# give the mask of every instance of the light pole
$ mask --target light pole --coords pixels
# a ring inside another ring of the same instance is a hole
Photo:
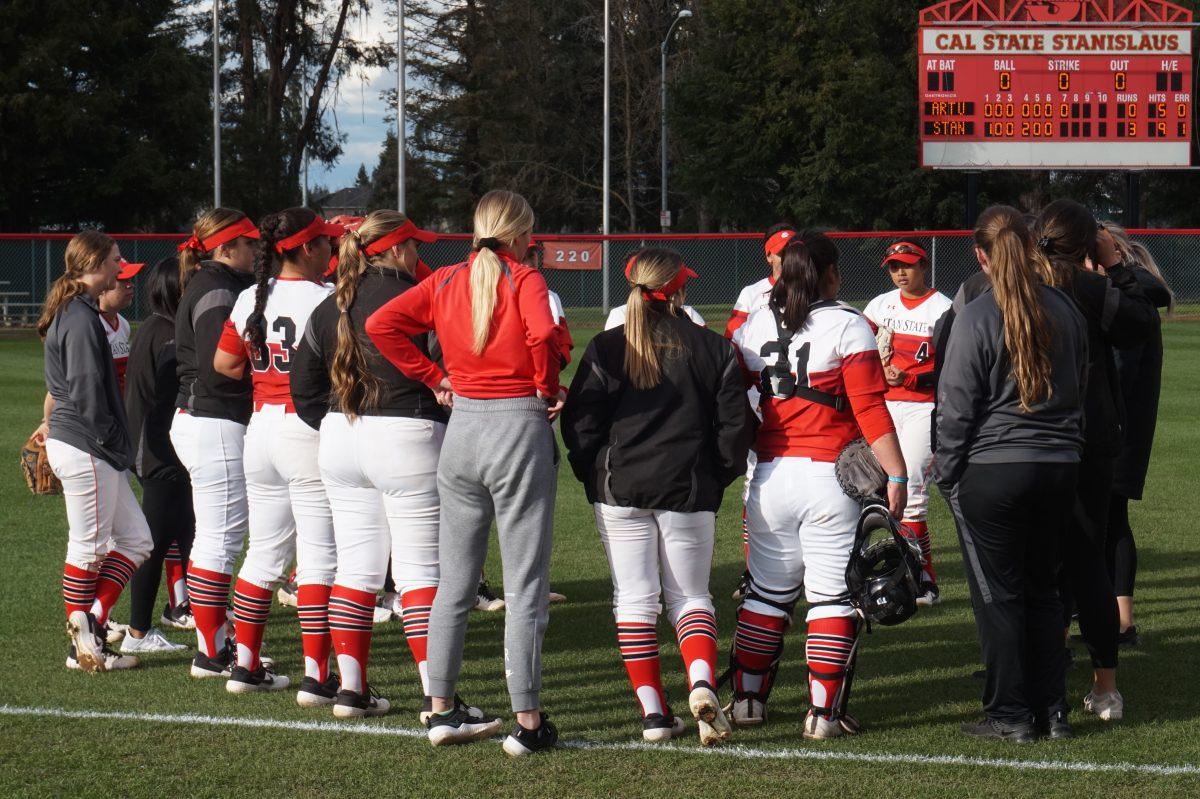
[[[397,141],[398,179],[397,210],[404,214],[406,203],[406,126],[405,103],[406,78],[405,21],[405,0],[397,0],[397,49],[398,53],[397,96]]]
[[[692,12],[687,9],[682,9],[678,13],[661,44],[660,52],[661,58],[661,86],[660,90],[661,106],[661,198],[660,221],[663,234],[669,232],[671,222],[668,201],[668,149],[667,136],[668,132],[667,111],[667,58],[669,41],[677,26],[685,19],[692,17]]]
[[[609,274],[610,192],[610,17],[610,0],[605,0],[604,9],[604,65],[603,88],[603,145],[602,184],[602,232],[604,236],[602,246],[602,308],[605,315],[609,311],[610,305]]]
[[[214,181],[214,207],[221,207],[221,154],[220,111],[221,107],[220,94],[219,47],[219,30],[220,0],[214,0],[213,5],[212,31],[213,49],[212,77],[213,81],[213,157]]]

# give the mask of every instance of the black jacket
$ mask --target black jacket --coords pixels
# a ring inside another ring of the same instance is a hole
[[[176,313],[176,339],[177,372],[181,384],[175,406],[197,417],[219,418],[247,424],[252,413],[252,394],[250,370],[246,370],[242,379],[236,380],[225,377],[213,369],[213,360],[219,339],[238,295],[255,282],[252,274],[234,271],[220,262],[206,260],[188,281]]]
[[[1078,271],[1065,291],[1075,302],[1087,322],[1089,350],[1088,383],[1084,409],[1085,458],[1110,458],[1120,454],[1125,422],[1125,409],[1113,348],[1137,346],[1149,339],[1159,325],[1158,312],[1139,285],[1131,269],[1118,265],[1107,270],[1107,277],[1096,272]]]
[[[98,302],[86,294],[79,294],[65,304],[54,317],[46,333],[44,370],[47,389],[55,401],[49,420],[49,437],[101,459],[117,470],[124,471],[131,466],[132,452],[127,421],[110,348],[99,314]]]
[[[953,326],[957,317],[971,301],[991,290],[990,278],[981,269],[963,282],[956,293],[950,309],[941,316],[935,324],[932,336],[935,353],[945,353]],[[930,416],[931,432],[931,451],[936,451],[938,438],[936,403],[937,388],[943,361],[943,357],[937,357],[935,361],[931,379],[935,394],[934,411]]]
[[[134,446],[133,470],[138,478],[187,482],[189,477],[174,451],[169,438],[169,431],[176,411],[175,402],[179,389],[176,354],[174,320],[153,313],[138,329],[134,337],[126,374],[125,405]]]
[[[1083,405],[1086,392],[1088,348],[1085,322],[1071,300],[1060,291],[1043,286],[1039,288],[1043,308],[1052,326],[1050,359],[1052,391],[1048,399],[1034,406],[1029,413],[1022,411],[1004,339],[1004,320],[992,292],[986,292],[966,305],[957,315],[942,360],[936,407],[938,438],[934,461],[938,486],[947,494],[959,480],[968,463],[1079,463],[1083,444]]]
[[[379,379],[382,388],[378,407],[362,410],[361,415],[418,418],[442,422],[447,420],[446,409],[438,404],[431,390],[422,383],[408,378],[382,356],[365,332],[366,321],[380,307],[417,284],[414,278],[399,270],[370,268],[362,276],[349,316],[368,365],[368,371]],[[311,427],[318,430],[326,412],[340,412],[338,400],[332,393],[330,369],[337,342],[337,328],[340,317],[335,293],[321,302],[313,311],[300,344],[293,355],[290,377],[291,394],[297,414]],[[421,350],[432,357],[428,335],[412,339]]]
[[[1114,492],[1129,499],[1141,500],[1155,432],[1160,392],[1163,354],[1161,327],[1156,315],[1153,333],[1143,344],[1115,350],[1115,361],[1126,412],[1125,434],[1115,470]],[[1135,267],[1131,270],[1146,295],[1157,308],[1167,308],[1170,303],[1170,295],[1165,286],[1150,272],[1140,267]]]
[[[625,338],[623,326],[598,334],[589,344],[573,380],[562,418],[562,433],[574,474],[583,483],[589,501],[619,506],[682,512],[718,511],[725,487],[745,473],[747,456],[758,424],[748,401],[740,366],[731,342],[681,317],[665,316],[658,321],[681,346],[662,350],[662,380],[658,386],[643,391],[633,387],[624,369]]]

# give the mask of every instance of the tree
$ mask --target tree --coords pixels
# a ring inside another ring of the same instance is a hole
[[[73,229],[89,223],[120,231],[180,229],[210,190],[209,138],[204,119],[209,83],[203,57],[188,46],[187,28],[171,0],[69,2],[65,0],[8,0],[0,5],[0,190],[0,229],[21,230],[44,228]]]
[[[361,164],[356,175],[355,184],[357,186],[366,186],[371,185],[371,180],[366,170],[365,165]]]

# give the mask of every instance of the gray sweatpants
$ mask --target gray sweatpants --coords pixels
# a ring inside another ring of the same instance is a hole
[[[479,577],[485,561],[491,521],[497,522],[503,569],[505,609],[505,671],[513,712],[539,709],[542,643],[548,620],[548,580],[556,490],[555,445],[552,429],[546,418],[546,404],[536,397],[484,400],[455,397],[438,467],[438,487],[441,504],[439,543],[440,583],[431,611],[428,641],[429,695],[452,698],[460,674],[468,618],[476,600]]]

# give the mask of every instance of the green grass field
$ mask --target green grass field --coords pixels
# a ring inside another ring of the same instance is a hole
[[[552,583],[570,602],[553,607],[545,645],[544,698],[567,746],[554,754],[514,763],[492,742],[451,750],[432,750],[418,728],[419,685],[397,621],[376,628],[370,681],[394,703],[391,716],[358,724],[333,724],[331,714],[297,708],[291,694],[233,697],[220,684],[186,677],[188,654],[147,657],[138,671],[91,676],[66,670],[60,580],[66,533],[62,499],[32,497],[16,469],[16,453],[38,416],[43,388],[40,343],[27,333],[0,334],[0,451],[10,453],[9,467],[0,472],[0,636],[11,671],[0,682],[0,791],[7,796],[545,796],[549,797],[788,796],[1176,796],[1200,796],[1200,605],[1200,550],[1191,513],[1200,479],[1200,428],[1195,417],[1200,386],[1200,324],[1177,320],[1164,325],[1167,355],[1159,433],[1145,501],[1132,506],[1141,564],[1136,608],[1144,645],[1124,653],[1119,683],[1127,703],[1126,720],[1109,728],[1077,711],[1075,740],[1018,747],[965,740],[956,727],[979,714],[978,650],[956,541],[944,503],[935,499],[931,526],[945,601],[899,628],[879,629],[865,641],[852,704],[865,729],[861,736],[817,745],[800,739],[804,702],[802,624],[790,634],[768,727],[736,733],[735,746],[704,752],[692,736],[663,750],[641,747],[639,716],[616,649],[608,568],[580,487],[565,469],[561,472]],[[503,614],[473,615],[461,692],[473,703],[497,713],[507,708],[500,654]],[[723,648],[729,645],[735,613],[729,593],[741,569],[737,492],[732,489],[720,518],[713,581]],[[293,609],[275,608],[266,641],[284,674],[301,673],[298,625]],[[687,697],[682,667],[668,627],[659,625],[667,690],[678,705]],[[1069,693],[1078,709],[1090,674],[1081,664],[1069,674]],[[170,638],[195,645],[190,633],[172,632]],[[501,574],[493,549],[488,572]],[[129,615],[124,599],[113,616]],[[577,330],[579,345],[591,332]]]

